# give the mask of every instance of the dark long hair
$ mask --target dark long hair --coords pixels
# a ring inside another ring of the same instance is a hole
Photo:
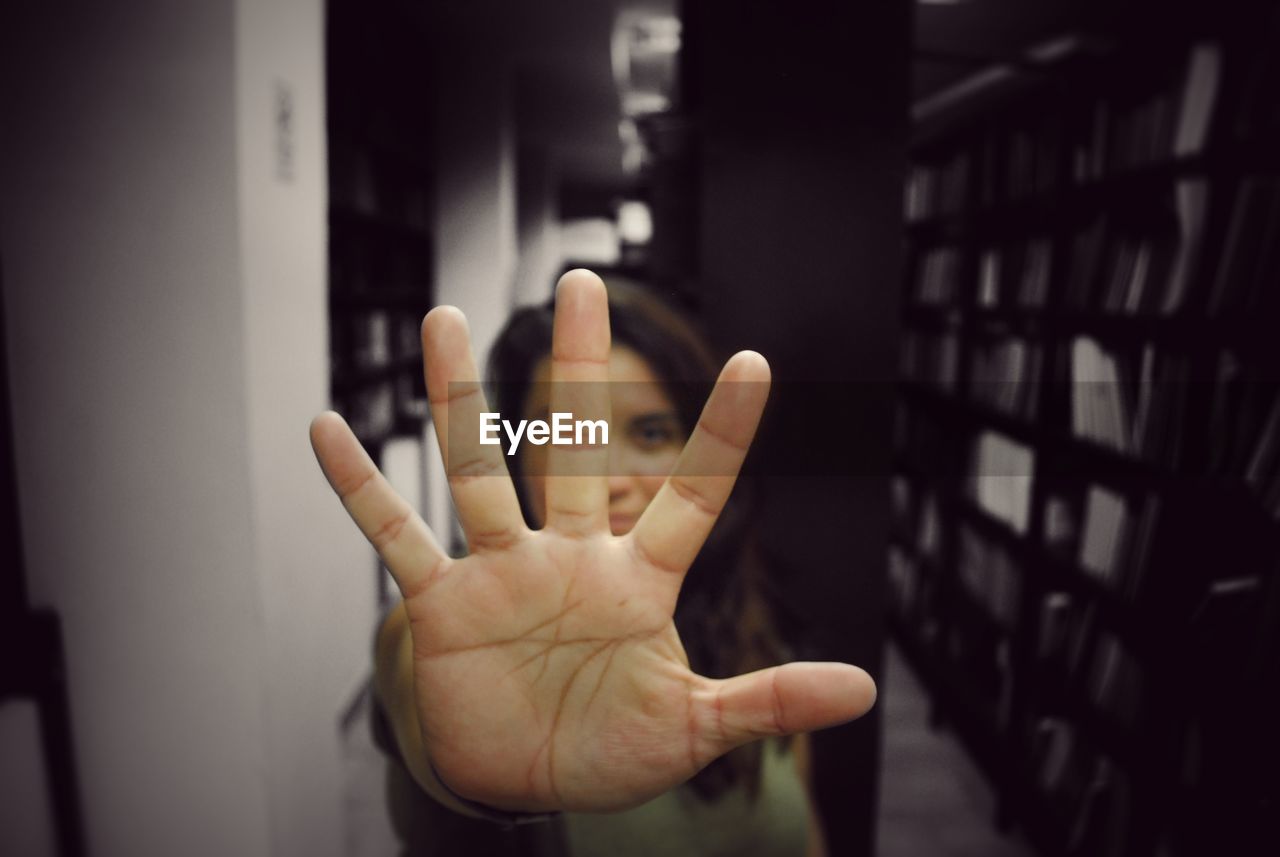
[[[675,608],[674,621],[694,671],[710,678],[724,678],[782,663],[785,653],[762,593],[764,566],[750,536],[750,489],[742,479],[685,579]],[[607,283],[612,343],[629,347],[646,361],[674,405],[686,438],[695,425],[718,372],[719,362],[696,325],[637,284],[613,278]],[[497,338],[490,353],[487,374],[490,404],[500,413],[523,414],[536,363],[551,352],[554,304],[550,302],[517,310]],[[715,760],[694,777],[690,784],[705,800],[714,798],[741,781],[753,797],[758,791],[762,756],[758,741]],[[520,455],[508,460],[526,518],[533,525],[524,484]]]

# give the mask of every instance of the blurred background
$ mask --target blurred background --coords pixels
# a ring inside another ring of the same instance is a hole
[[[777,381],[758,456],[761,533],[787,634],[800,656],[860,663],[881,683],[873,715],[815,736],[817,790],[831,855],[1275,855],[1280,667],[1280,388],[1274,323],[1280,319],[1280,24],[1269,3],[1197,2],[1177,11],[1152,2],[708,0],[225,0],[72,2],[0,14],[0,196],[1,372],[0,853],[20,855],[298,854],[358,856],[395,853],[367,721],[373,628],[393,589],[315,466],[305,428],[327,406],[342,411],[393,482],[440,533],[456,535],[421,384],[418,322],[437,303],[462,307],[482,352],[514,306],[546,300],[559,273],[574,266],[640,279],[697,318],[723,352],[752,347],[769,357]]]

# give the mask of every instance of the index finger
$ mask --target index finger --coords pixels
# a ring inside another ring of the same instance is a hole
[[[692,564],[729,497],[761,416],[768,394],[770,373],[767,361],[757,352],[745,351],[734,355],[725,365],[696,426],[669,477],[640,518],[631,535],[637,554],[652,570],[670,578],[673,602],[685,574]]]

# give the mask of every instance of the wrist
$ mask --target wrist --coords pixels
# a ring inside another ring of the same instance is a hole
[[[503,810],[463,797],[452,790],[440,776],[426,756],[423,769],[416,778],[424,789],[441,804],[460,814],[490,822],[510,830],[520,825],[546,822],[561,814],[557,812],[534,812]]]

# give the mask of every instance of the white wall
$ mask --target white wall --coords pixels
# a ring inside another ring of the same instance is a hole
[[[0,703],[0,758],[4,759],[4,776],[0,778],[0,853],[36,857],[53,857],[56,852],[56,837],[53,807],[49,797],[49,779],[42,756],[41,727],[38,708],[31,699],[8,699]]]
[[[258,2],[124,0],[108,4],[78,2],[8,14],[0,45],[4,53],[0,231],[23,537],[32,599],[57,609],[64,621],[73,723],[90,848],[94,855],[336,854],[342,847],[337,717],[368,657],[374,592],[369,552],[320,478],[307,444],[307,421],[326,404],[321,0]],[[277,178],[273,112],[277,80],[291,90],[295,105],[294,178]]]
[[[310,419],[328,404],[326,217],[327,191],[324,110],[324,0],[235,0],[236,90],[240,267],[252,546],[262,614],[266,752],[263,766],[270,802],[274,855],[338,855],[343,849],[342,762],[338,716],[370,669],[378,582],[373,552],[348,518],[321,475],[306,437]]]

